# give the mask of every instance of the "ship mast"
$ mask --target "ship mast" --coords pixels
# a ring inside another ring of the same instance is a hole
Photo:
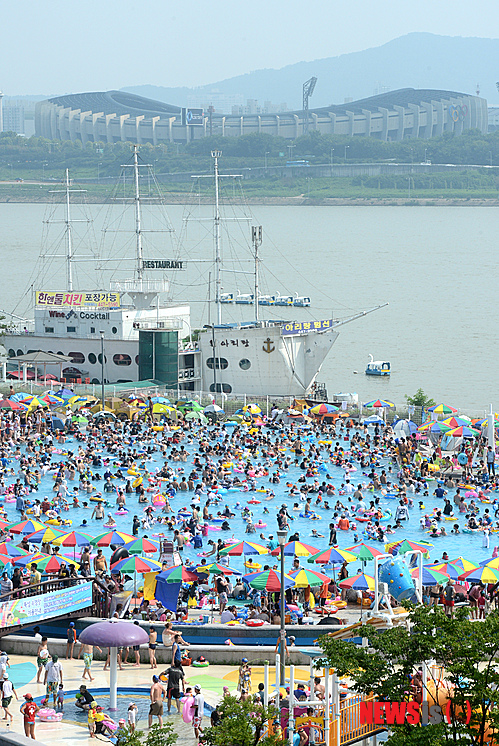
[[[67,285],[69,292],[73,291],[72,260],[73,255],[72,234],[72,225],[70,211],[70,190],[69,169],[66,169],[65,176],[66,176],[65,185],[66,189],[65,194],[66,215],[65,219],[66,229],[66,269]]]
[[[259,320],[259,264],[260,260],[258,254],[258,249],[262,242],[262,226],[252,226],[252,238],[254,249],[254,258],[255,262],[254,273],[254,285],[255,307],[255,322],[258,326]]]
[[[214,160],[215,196],[215,213],[214,218],[215,240],[215,302],[217,310],[217,322],[220,326],[222,322],[222,306],[220,297],[221,295],[221,257],[220,234],[220,217],[219,194],[219,177],[218,158],[222,155],[221,151],[215,150],[210,153]]]
[[[133,157],[134,179],[135,192],[134,196],[135,212],[136,253],[137,265],[137,275],[140,285],[142,284],[143,272],[143,248],[142,241],[141,218],[141,202],[139,180],[138,147],[138,145],[134,145]]]

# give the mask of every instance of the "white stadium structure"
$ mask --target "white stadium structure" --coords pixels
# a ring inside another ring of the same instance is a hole
[[[185,143],[211,134],[232,137],[256,133],[261,133],[293,139],[303,134],[307,129],[303,111],[268,114],[231,115],[213,114],[210,122],[210,116],[201,110],[188,110],[121,91],[110,91],[75,94],[57,97],[37,103],[35,120],[36,134],[47,138],[73,141],[114,143],[120,141],[157,144],[165,142]],[[308,111],[308,130],[328,134],[351,136],[368,136],[387,141],[397,141],[406,138],[430,138],[449,132],[459,134],[468,129],[477,129],[486,134],[488,127],[487,101],[481,97],[457,92],[406,88],[352,102],[315,109]]]

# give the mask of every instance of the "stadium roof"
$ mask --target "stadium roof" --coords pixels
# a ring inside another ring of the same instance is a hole
[[[410,104],[420,105],[424,102],[429,102],[436,100],[463,97],[463,93],[442,90],[430,89],[422,89],[404,88],[339,105],[333,105],[326,107],[322,107],[315,111],[328,112],[332,112],[339,115],[344,114],[348,111],[361,114],[363,110],[373,111],[379,107],[391,109],[395,106],[399,106],[406,107]]]
[[[164,117],[181,113],[180,107],[121,91],[113,90],[105,92],[93,92],[72,94],[49,99],[50,103],[73,109],[81,109],[82,111],[103,112],[103,114],[109,114],[137,116],[145,115],[149,117],[159,116]]]

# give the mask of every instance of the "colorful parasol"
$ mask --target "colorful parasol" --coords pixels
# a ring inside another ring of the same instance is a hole
[[[71,531],[53,540],[52,542],[54,545],[58,545],[66,547],[89,546],[94,537],[90,534],[76,531]]]
[[[470,561],[466,559],[461,556],[449,561],[450,564],[462,569],[464,571],[471,569],[473,569],[477,567],[476,563]]]
[[[122,559],[111,565],[112,572],[124,572],[145,573],[157,571],[161,569],[161,563],[154,560],[133,555]]]
[[[329,414],[336,413],[339,409],[339,407],[330,404],[322,403],[321,404],[314,406],[308,412],[318,416],[323,416]]]
[[[379,556],[384,553],[380,550],[379,550],[364,543],[360,543],[348,548],[346,550],[356,555],[359,560],[365,562],[372,561],[377,556]]]
[[[490,583],[496,583],[499,579],[499,570],[487,566],[485,567],[481,567],[464,572],[459,577],[460,580],[465,580],[469,582],[480,582],[485,584]]]
[[[44,529],[40,529],[32,534],[26,536],[29,542],[34,543],[40,544],[42,543],[51,542],[55,539],[65,535],[67,532],[51,527],[45,527]]]
[[[432,421],[427,421],[417,428],[419,432],[428,432],[446,434],[452,429],[450,425],[448,425],[441,421],[437,421],[431,420]]]
[[[429,407],[427,409],[428,412],[433,412],[439,414],[452,414],[457,412],[457,409],[443,403]]]
[[[241,541],[235,544],[229,545],[220,551],[220,556],[241,556],[242,554],[247,555],[259,555],[268,554],[269,552],[268,548],[257,543],[244,541]]]
[[[367,403],[364,403],[363,406],[367,408],[392,408],[395,406],[394,403],[388,400],[384,400],[376,399],[378,400],[373,400]]]
[[[405,539],[385,544],[385,548],[386,552],[393,555],[404,554],[410,552],[421,551],[425,553],[425,556],[429,556],[429,551],[434,545],[428,542],[416,542],[406,539]]]
[[[17,546],[12,542],[0,542],[0,554],[10,557],[26,556],[29,553],[25,550]]]
[[[215,562],[208,565],[200,565],[195,568],[195,571],[198,573],[220,575],[233,575],[236,571],[232,569],[227,566]]]
[[[159,543],[144,537],[136,538],[123,546],[128,550],[129,554],[141,554],[145,553],[147,554],[152,553],[159,552]]]
[[[90,543],[92,546],[107,547],[113,544],[117,546],[122,546],[133,541],[135,537],[120,531],[112,530],[91,539]]]
[[[432,586],[440,583],[444,583],[448,581],[449,575],[438,571],[433,567],[423,567],[422,580],[422,586]],[[416,568],[411,571],[411,577],[415,579],[419,579],[420,574],[419,569],[420,568]]]
[[[456,581],[465,570],[454,565],[448,562],[440,562],[442,563],[437,563],[430,566],[426,565],[427,568],[437,570],[435,571],[448,575],[447,576]],[[476,565],[475,567],[469,568],[470,569],[476,569]]]
[[[79,564],[73,560],[64,556],[58,555],[38,555],[31,561],[36,562],[38,571],[48,573],[58,573],[63,563],[68,567],[73,564],[79,570]],[[17,565],[17,562],[13,563]]]
[[[375,591],[375,580],[373,576],[367,575],[363,573],[360,573],[353,576],[347,578],[339,583],[340,588],[351,588],[357,590],[364,590]]]
[[[299,541],[292,541],[285,544],[283,548],[284,556],[298,556],[303,557],[317,554],[318,549],[309,545],[303,543]],[[269,553],[273,556],[280,556],[281,547],[279,546]]]
[[[451,430],[447,432],[448,436],[456,437],[471,438],[479,436],[481,434],[479,430],[472,428],[468,426],[460,426]]]
[[[30,520],[26,520],[14,524],[10,524],[7,528],[8,532],[15,534],[19,534],[25,536],[32,534],[36,531],[47,528],[44,524],[38,521]]]
[[[309,563],[328,564],[341,564],[345,562],[350,562],[357,561],[357,555],[347,550],[342,550],[332,547],[331,547],[309,557],[308,561]]]
[[[329,583],[331,579],[326,575],[322,573],[308,569],[300,569],[289,573],[289,575],[295,582],[296,587],[304,588],[310,586],[312,587],[322,585],[325,583]]]
[[[182,565],[179,566],[175,566],[160,573],[160,577],[165,580],[168,584],[181,583],[198,581],[198,576],[194,573],[188,570]]]
[[[244,580],[253,588],[270,592],[280,591],[281,587],[280,574],[273,570],[267,570],[255,573],[244,576]],[[284,575],[284,589],[287,590],[287,589],[295,586],[295,581],[288,575]]]

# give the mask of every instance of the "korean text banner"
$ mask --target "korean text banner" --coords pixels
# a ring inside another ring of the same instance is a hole
[[[12,600],[0,603],[0,629],[21,624],[29,624],[53,617],[62,616],[69,613],[92,605],[92,582],[85,582],[84,584],[49,593]]]
[[[111,292],[64,292],[42,291],[36,291],[36,307],[64,308],[94,307],[105,308],[120,308],[120,294]]]
[[[331,319],[326,320],[303,322],[290,322],[285,324],[282,328],[282,336],[288,335],[305,334],[311,331],[317,331],[330,329],[333,325],[333,320]]]

